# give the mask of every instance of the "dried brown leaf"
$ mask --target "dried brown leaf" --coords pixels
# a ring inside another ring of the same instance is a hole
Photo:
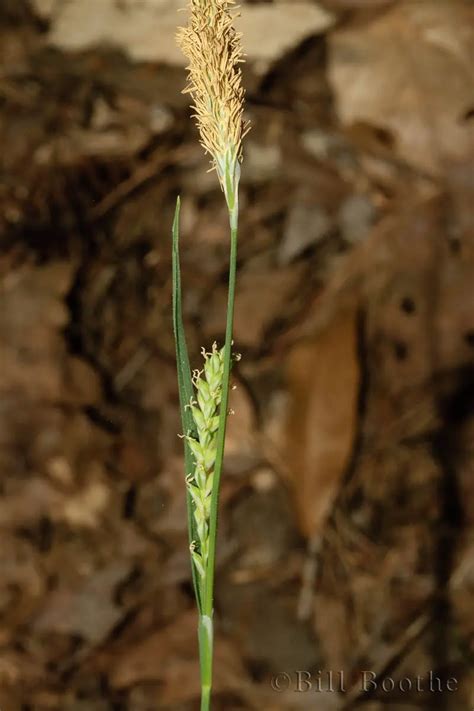
[[[354,311],[341,316],[312,340],[295,346],[289,356],[287,364],[288,393],[289,401],[284,453],[284,459],[290,475],[301,530],[310,538],[321,530],[330,512],[351,454],[356,430],[358,396],[360,376],[357,356],[356,317]]]
[[[431,173],[440,174],[448,161],[462,158],[474,150],[474,127],[467,117],[473,105],[474,27],[474,6],[461,0],[453,0],[448,3],[435,0],[419,0],[398,3],[371,22],[350,24],[334,32],[330,38],[330,53],[329,76],[335,91],[338,111],[343,123],[349,126],[358,122],[365,122],[377,128],[386,130],[393,135],[397,154],[414,166]]]

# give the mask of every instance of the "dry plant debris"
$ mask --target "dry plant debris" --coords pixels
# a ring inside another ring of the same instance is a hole
[[[217,598],[217,709],[282,711],[309,708],[307,695],[271,691],[271,675],[283,669],[344,669],[353,686],[347,701],[371,711],[392,711],[401,699],[358,696],[359,670],[388,664],[395,679],[436,670],[459,679],[459,693],[439,700],[445,711],[468,711],[473,705],[473,484],[474,300],[472,3],[461,0],[310,0],[241,3],[247,55],[243,69],[252,129],[241,186],[242,227],[235,339],[244,357],[236,367],[223,502]],[[185,316],[194,363],[198,367],[200,345],[221,338],[227,246],[221,240],[228,219],[214,175],[206,176],[208,160],[198,148],[182,91],[185,64],[174,44],[177,2],[5,0],[0,6],[0,536],[0,707],[6,711],[189,711],[196,703],[195,623],[189,586],[181,455],[172,340],[169,230],[176,192],[183,194],[182,245]],[[344,698],[320,694],[317,709],[342,711]],[[403,696],[405,708],[433,709],[433,697]],[[306,576],[306,621],[296,620],[304,569]]]

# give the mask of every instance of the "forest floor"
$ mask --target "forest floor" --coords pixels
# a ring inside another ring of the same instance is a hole
[[[215,706],[217,710],[415,711],[467,711],[474,706],[474,217],[474,4],[465,0],[344,0],[251,2],[241,2],[249,132],[243,162],[235,344],[243,359],[237,364],[222,489],[216,603]],[[187,103],[184,61],[173,44],[179,1],[163,0],[1,0],[0,21],[0,710],[11,711],[188,711],[196,708],[199,692],[195,610],[190,580],[182,454],[171,316],[171,227],[176,196],[181,194],[184,308],[193,366],[199,368],[201,348],[223,339],[228,251],[226,206],[200,147]],[[365,693],[363,672],[394,678],[395,690]],[[344,689],[327,689],[329,671],[344,671]],[[312,691],[298,687],[297,670],[311,673]],[[400,689],[400,679],[419,677],[423,688]],[[429,672],[438,677],[443,691],[429,690]]]

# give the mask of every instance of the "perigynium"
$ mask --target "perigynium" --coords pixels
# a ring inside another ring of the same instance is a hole
[[[202,371],[191,373],[182,317],[181,300],[181,279],[178,247],[180,202],[178,197],[173,228],[173,314],[181,414],[183,429],[189,536],[192,574],[199,617],[198,633],[201,676],[201,711],[210,710],[213,654],[213,604],[217,527],[217,513],[228,411],[236,273],[239,204],[238,195],[242,156],[242,141],[249,128],[244,118],[244,90],[242,86],[241,64],[243,60],[240,34],[235,30],[234,21],[236,16],[234,0],[189,0],[189,24],[178,31],[177,40],[188,60],[188,84],[183,91],[191,95],[202,146],[211,157],[211,169],[215,169],[227,203],[230,226],[229,276],[225,340],[224,348],[219,349],[215,343],[210,352],[203,351],[204,363]]]
[[[194,471],[186,476],[187,487],[194,506],[193,513],[196,525],[197,541],[192,540],[190,546],[193,562],[201,579],[205,578],[208,559],[209,543],[209,524],[217,446],[217,437],[219,426],[219,411],[222,392],[224,349],[218,349],[215,342],[209,354],[203,348],[204,366],[203,371],[194,371],[193,380],[196,396],[189,404],[196,428],[196,435],[185,435],[194,459]]]

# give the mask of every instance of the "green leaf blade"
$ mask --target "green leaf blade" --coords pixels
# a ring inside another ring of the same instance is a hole
[[[183,321],[182,312],[181,277],[179,250],[179,232],[180,200],[178,196],[177,200],[172,230],[172,291],[173,313],[173,326],[175,341],[180,410],[182,426],[184,435],[196,436],[196,429],[190,406],[193,395],[192,377]],[[190,544],[197,539],[196,525],[194,520],[192,496],[186,487],[188,527]],[[194,459],[187,439],[183,437],[184,449],[185,477],[194,471]],[[201,596],[195,566],[191,562],[194,588],[199,611],[201,612]]]

